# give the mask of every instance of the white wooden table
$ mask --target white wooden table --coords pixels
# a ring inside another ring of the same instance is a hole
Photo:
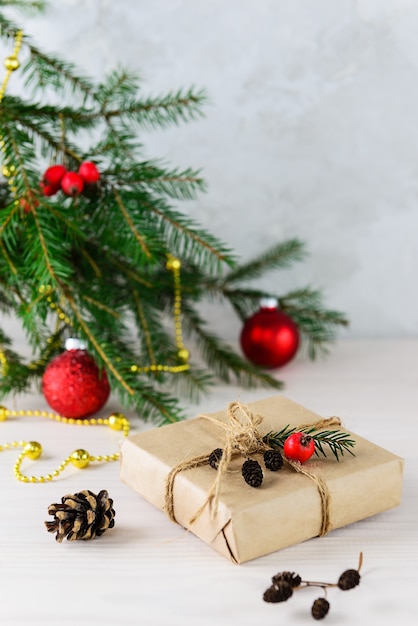
[[[284,570],[294,571],[311,580],[336,580],[344,569],[356,567],[360,550],[364,553],[361,585],[347,593],[332,588],[327,596],[332,606],[326,624],[408,625],[417,624],[418,542],[418,340],[386,341],[344,341],[335,346],[327,359],[313,363],[300,357],[275,374],[286,382],[284,395],[324,416],[339,414],[347,428],[406,459],[402,503],[400,507],[287,549],[241,565],[232,564],[196,538],[171,522],[120,481],[117,462],[81,470],[70,468],[57,480],[43,485],[18,483],[12,473],[16,452],[0,452],[0,620],[2,624],[83,625],[207,626],[236,624],[242,626],[314,623],[309,608],[319,593],[313,589],[302,590],[286,603],[268,604],[261,599],[273,573]],[[86,448],[92,454],[105,454],[117,451],[119,435],[105,428],[83,428],[58,424],[35,417],[0,422],[0,443],[19,439],[40,441],[44,449],[43,459],[32,463],[29,473],[46,474],[75,448]],[[48,506],[66,494],[86,489],[107,489],[116,509],[116,526],[97,540],[57,543],[44,527]],[[232,399],[247,402],[271,395],[271,390],[261,389],[254,391],[218,386],[206,400],[188,409],[189,416],[224,409]],[[5,402],[10,409],[46,409],[45,401],[40,394]],[[104,415],[120,409],[118,402],[111,398]],[[130,414],[134,432],[144,428],[139,419]]]

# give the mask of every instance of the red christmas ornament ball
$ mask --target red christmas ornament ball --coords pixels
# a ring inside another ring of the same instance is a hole
[[[245,321],[240,336],[240,341],[243,352],[250,362],[265,368],[277,368],[289,362],[295,355],[298,349],[300,340],[298,327],[288,315],[278,309],[276,299],[270,298],[261,301],[259,310]]]
[[[42,391],[47,402],[52,409],[65,417],[78,419],[86,417],[100,410],[107,402],[110,392],[110,387],[105,370],[100,371],[94,360],[85,349],[74,347],[65,351],[53,359],[46,368],[42,380]],[[82,343],[77,344],[77,340],[71,340],[65,345],[80,345],[84,347]]]

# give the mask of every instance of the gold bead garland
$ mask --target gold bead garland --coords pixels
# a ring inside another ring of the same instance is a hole
[[[174,303],[173,307],[174,325],[175,340],[177,349],[177,356],[182,363],[174,366],[164,365],[153,363],[148,366],[139,366],[134,364],[130,368],[131,371],[136,373],[159,372],[179,373],[188,370],[190,367],[188,363],[189,356],[189,352],[185,347],[183,343],[182,328],[181,305],[181,281],[180,276],[181,260],[171,255],[168,255],[168,260],[166,264],[166,269],[173,272],[174,292]]]
[[[35,441],[14,441],[9,443],[0,444],[0,452],[15,449],[22,449],[14,465],[14,475],[18,481],[26,483],[43,483],[51,481],[62,473],[70,463],[79,469],[84,469],[92,462],[100,463],[113,462],[119,460],[121,454],[117,453],[102,455],[91,455],[87,450],[80,448],[75,450],[63,460],[57,468],[48,474],[39,476],[28,476],[22,473],[21,466],[25,459],[36,460],[42,455],[42,447],[40,443]],[[0,422],[5,421],[8,417],[27,416],[43,417],[66,424],[85,426],[107,426],[116,431],[121,431],[124,437],[129,436],[130,426],[129,420],[121,413],[113,413],[107,418],[76,419],[64,417],[56,413],[38,410],[10,410],[0,405]]]

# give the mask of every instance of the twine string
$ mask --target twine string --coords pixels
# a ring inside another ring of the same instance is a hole
[[[220,491],[223,478],[228,469],[232,458],[238,455],[245,457],[270,449],[257,429],[263,420],[262,416],[253,414],[249,407],[237,401],[229,403],[227,411],[227,421],[224,422],[205,414],[199,416],[222,428],[226,434],[226,440],[218,466],[217,475],[210,489],[204,502],[189,521],[190,525],[194,524],[200,517],[205,507],[210,506],[212,519],[216,516],[218,508]],[[314,473],[309,471],[298,462],[286,460],[289,467],[313,481],[317,488],[321,502],[321,521],[320,536],[326,535],[331,526],[330,517],[330,494],[326,482]],[[184,461],[176,465],[167,476],[165,488],[165,512],[172,521],[177,523],[174,511],[174,482],[177,475],[186,470],[209,464],[210,452]],[[322,419],[312,424],[298,426],[301,430],[308,427],[317,430],[334,425],[341,425],[341,421],[337,416],[326,419]]]
[[[321,525],[319,533],[319,536],[324,536],[329,532],[331,524],[330,515],[330,493],[326,482],[320,477],[304,468],[301,463],[289,460],[286,460],[287,464],[293,469],[313,481],[317,488],[318,493],[320,497],[321,507]]]

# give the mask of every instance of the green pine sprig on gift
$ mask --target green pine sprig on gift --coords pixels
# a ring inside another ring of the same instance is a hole
[[[350,434],[339,430],[319,430],[314,427],[299,428],[288,425],[278,432],[271,431],[263,437],[263,442],[273,448],[278,448],[282,449],[287,438],[295,432],[302,432],[311,436],[315,444],[315,453],[318,457],[321,453],[325,458],[327,455],[325,446],[331,451],[338,462],[346,451],[353,456],[356,456],[352,451],[356,442],[352,439]]]

